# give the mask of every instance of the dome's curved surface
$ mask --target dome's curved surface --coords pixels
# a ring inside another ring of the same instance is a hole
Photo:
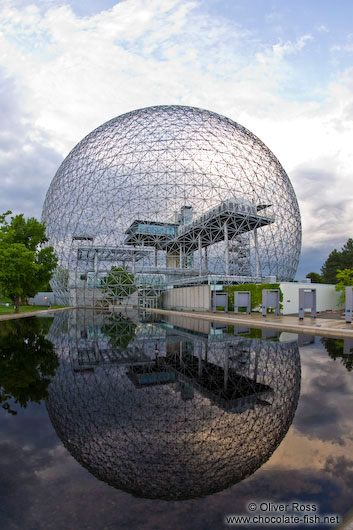
[[[300,214],[294,190],[284,169],[270,150],[254,135],[238,123],[210,111],[184,106],[157,106],[133,111],[110,120],[93,131],[76,146],[62,163],[51,184],[44,203],[42,219],[46,222],[48,235],[58,254],[61,273],[56,278],[56,290],[67,289],[65,270],[75,268],[80,273],[87,271],[82,262],[77,263],[77,244],[119,249],[108,264],[101,253],[99,272],[113,264],[126,266],[150,274],[156,267],[183,268],[188,275],[193,271],[232,275],[264,276],[273,275],[282,280],[293,280],[298,263],[301,243],[301,227]],[[230,199],[232,211],[227,235],[229,246],[226,265],[225,255],[224,219],[215,214],[217,208],[228,208]],[[92,271],[94,258],[86,253]]]
[[[192,333],[169,325],[133,323],[116,317],[93,323],[80,317],[69,325],[70,333],[57,334],[56,348],[61,360],[60,367],[50,385],[47,406],[50,417],[58,435],[75,459],[99,479],[136,496],[172,500],[198,497],[220,491],[242,480],[254,472],[268,459],[284,437],[293,419],[300,392],[300,360],[297,342],[285,343],[231,336],[195,338]],[[114,339],[113,329],[119,329],[120,335],[129,337],[129,346]],[[153,354],[158,349],[158,360]]]

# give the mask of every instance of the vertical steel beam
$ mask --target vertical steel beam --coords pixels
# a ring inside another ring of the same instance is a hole
[[[201,234],[199,234],[198,237],[198,244],[199,262],[199,276],[203,275],[202,274],[202,249],[201,238]]]
[[[96,277],[98,273],[98,250],[95,250],[94,259],[94,271]]]
[[[228,226],[226,221],[224,224],[224,239],[226,244],[225,255],[225,271],[226,275],[229,275],[229,247],[228,230]]]
[[[260,277],[260,265],[259,252],[258,245],[257,228],[255,228],[254,231],[254,235],[255,253],[255,275],[257,278]]]

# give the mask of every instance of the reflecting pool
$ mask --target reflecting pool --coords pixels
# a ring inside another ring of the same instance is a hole
[[[341,517],[352,508],[353,472],[353,351],[349,341],[290,334],[269,330],[256,330],[176,316],[129,313],[105,314],[87,310],[61,312],[54,316],[0,322],[0,370],[1,428],[0,447],[1,529],[152,529],[220,529],[239,526],[226,524],[230,515],[278,515],[297,516],[301,520],[289,528],[309,528],[312,515]],[[286,523],[263,526],[260,519],[243,526],[247,528],[287,528]],[[337,526],[317,519],[314,528],[331,528]],[[250,503],[257,505],[253,514],[249,509]]]

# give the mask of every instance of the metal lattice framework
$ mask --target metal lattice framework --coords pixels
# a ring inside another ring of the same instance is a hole
[[[190,322],[190,329],[182,327],[184,321],[176,316],[166,322],[140,322],[132,315],[99,315],[81,310],[75,313],[56,315],[52,335],[60,361],[60,366],[50,384],[47,405],[50,418],[58,435],[75,459],[99,479],[115,487],[141,497],[174,500],[198,497],[220,491],[242,480],[256,471],[271,455],[283,438],[292,422],[300,393],[300,359],[297,341],[284,342],[246,338],[227,334],[212,334],[212,325],[204,321],[199,324],[207,329],[196,328],[197,322]]]
[[[71,293],[71,303],[94,305],[96,300],[118,298],[120,302],[132,296],[157,296],[166,285],[182,284],[212,275],[223,275],[227,283],[243,283],[273,276],[282,281],[293,279],[298,263],[301,244],[301,226],[299,208],[293,188],[283,168],[269,149],[247,129],[227,118],[206,110],[182,106],[157,106],[134,111],[110,120],[90,133],[71,151],[58,170],[50,186],[44,203],[42,219],[46,222],[47,234],[59,257],[59,267],[53,282],[54,289],[66,299]],[[122,273],[121,269],[133,275],[134,290],[128,275]],[[111,266],[119,268],[120,273],[110,274]]]

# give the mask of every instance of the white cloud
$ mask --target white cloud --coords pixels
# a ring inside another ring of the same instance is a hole
[[[351,42],[347,42],[349,43],[341,44],[336,44],[331,47],[331,52],[340,52],[349,53],[349,54],[353,52],[353,43]]]
[[[320,32],[329,33],[329,29],[327,25],[323,24],[321,24],[315,27],[316,31]]]
[[[306,46],[307,42],[312,40],[314,38],[310,35],[302,35],[297,41],[293,43],[294,42],[289,41],[285,43],[278,43],[272,46],[273,52],[274,57],[283,57],[283,56],[296,53],[302,50]]]

